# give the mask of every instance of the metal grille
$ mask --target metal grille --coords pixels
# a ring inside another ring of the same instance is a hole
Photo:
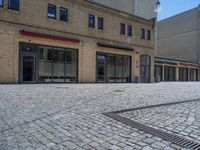
[[[152,128],[152,127],[147,126],[142,124],[129,119],[121,116],[115,113],[109,112],[111,113],[106,113],[102,114],[104,115],[122,123],[132,127],[140,130],[150,134],[156,136],[172,143],[180,146],[184,148],[196,150],[200,150],[200,143],[197,143],[186,139],[181,137],[174,134],[167,133],[161,130]]]

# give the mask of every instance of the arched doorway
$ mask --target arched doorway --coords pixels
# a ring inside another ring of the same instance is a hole
[[[150,82],[150,78],[151,74],[150,76],[151,70],[151,57],[148,55],[144,55],[146,54],[140,56],[140,72],[141,82],[144,83],[148,83]]]

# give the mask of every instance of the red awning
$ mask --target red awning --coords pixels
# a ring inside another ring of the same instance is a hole
[[[197,64],[189,64],[183,63],[179,63],[180,66],[190,67],[194,67],[198,68],[200,66]]]
[[[54,40],[67,42],[76,43],[80,43],[80,40],[67,38],[63,37],[56,36],[44,34],[31,32],[26,31],[22,30],[24,31],[20,31],[20,34],[25,36],[36,37],[46,39]]]

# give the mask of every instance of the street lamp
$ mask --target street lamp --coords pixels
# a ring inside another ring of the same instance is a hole
[[[154,11],[157,13],[160,11],[161,11],[161,4],[159,0],[158,0],[155,7]]]

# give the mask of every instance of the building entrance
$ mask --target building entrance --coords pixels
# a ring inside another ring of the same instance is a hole
[[[35,80],[35,57],[33,56],[24,56],[23,59],[23,82],[34,82]]]

